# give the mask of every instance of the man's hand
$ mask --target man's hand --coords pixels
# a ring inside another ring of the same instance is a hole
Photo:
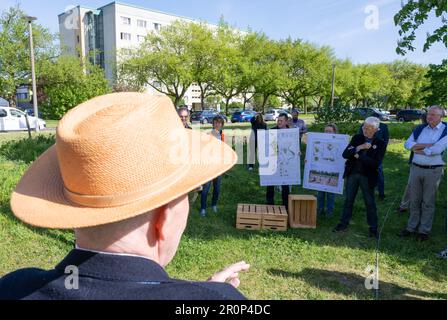
[[[429,148],[433,146],[433,144],[417,144],[413,146],[412,151],[418,154],[422,154],[419,152],[425,149],[425,148]]]
[[[243,261],[229,266],[223,270],[214,274],[213,276],[208,279],[208,281],[215,282],[230,283],[233,287],[237,288],[240,284],[239,276],[239,272],[243,271],[247,271],[250,267],[250,265]]]
[[[364,143],[364,144],[357,146],[357,149],[356,147],[357,152],[361,151],[362,150],[367,150],[371,148],[371,144],[369,143]]]

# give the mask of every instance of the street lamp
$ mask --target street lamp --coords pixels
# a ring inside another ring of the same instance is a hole
[[[334,98],[335,88],[335,73],[336,65],[335,62],[332,66],[333,71],[332,74],[332,84],[331,101],[331,108],[333,108],[334,104],[334,100],[335,96]]]
[[[38,113],[37,98],[36,79],[35,75],[34,54],[33,44],[32,25],[32,21],[37,20],[37,18],[35,17],[30,16],[26,16],[22,18],[28,22],[29,30],[30,52],[31,65],[32,81],[32,89],[33,103],[33,107],[35,119],[35,129],[36,131],[40,131],[39,125],[38,122]]]

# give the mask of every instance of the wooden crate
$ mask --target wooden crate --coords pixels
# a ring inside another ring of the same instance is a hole
[[[317,200],[315,196],[309,195],[289,195],[289,223],[291,228],[316,228],[317,214]]]
[[[281,231],[287,231],[288,218],[287,211],[285,206],[280,206],[266,205],[263,206],[265,211],[262,216],[262,229],[266,230]]]
[[[262,225],[262,213],[260,208],[258,208],[258,205],[250,204],[238,204],[237,213],[236,229],[255,230],[260,230]]]
[[[287,212],[284,206],[261,205],[253,204],[238,204],[236,227],[237,229],[254,230],[262,230],[260,229],[279,231],[287,231]]]

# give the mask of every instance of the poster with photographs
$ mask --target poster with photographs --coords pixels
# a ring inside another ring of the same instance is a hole
[[[343,189],[344,181],[343,177],[345,166],[345,160],[341,155],[349,143],[349,135],[314,133],[308,133],[307,144],[303,187],[307,189],[322,191],[338,194],[343,194]]]
[[[265,186],[300,185],[301,183],[300,160],[299,128],[295,129],[284,129],[276,130],[258,131],[258,157],[259,163],[260,185]]]

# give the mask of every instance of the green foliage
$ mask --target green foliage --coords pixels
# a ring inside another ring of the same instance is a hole
[[[315,118],[316,123],[321,124],[333,123],[340,124],[345,123],[349,124],[352,123],[357,122],[352,111],[349,106],[339,102],[335,102],[333,107],[329,106],[325,106],[318,109]]]
[[[67,111],[90,98],[110,92],[108,81],[105,79],[103,71],[99,66],[94,66],[87,61],[83,61],[73,56],[62,56],[53,61],[48,61],[41,64],[38,81],[43,90],[44,94],[42,105],[42,111],[47,119],[60,119]]]
[[[244,107],[243,103],[239,102],[234,102],[230,103],[228,107],[230,108],[228,109],[241,109],[241,111]]]
[[[434,13],[436,18],[440,19],[442,23],[440,27],[434,30],[432,34],[428,33],[423,49],[425,53],[434,43],[441,42],[447,47],[447,27],[445,15],[447,12],[447,0],[426,0],[420,1],[412,0],[408,0],[403,6],[399,12],[395,15],[394,20],[396,26],[400,27],[399,36],[402,37],[398,42],[398,46],[395,51],[399,54],[404,55],[409,51],[415,51],[413,44],[416,38],[415,31],[429,19],[429,14]]]
[[[14,161],[21,161],[25,163],[31,163],[46,150],[55,143],[55,135],[46,136],[44,135],[40,135],[31,139],[26,139],[14,140],[3,143],[0,147],[0,155],[9,160]]]
[[[430,65],[426,76],[429,81],[425,88],[425,90],[429,93],[425,99],[426,103],[429,105],[438,105],[447,106],[447,58],[439,65]]]
[[[1,12],[0,23],[0,96],[8,100],[11,106],[15,106],[15,101],[16,87],[23,84],[27,84],[31,82],[31,69],[30,58],[29,41],[28,22],[23,19],[26,15],[18,5]],[[44,28],[37,23],[33,21],[33,45],[35,53],[35,59],[36,63],[46,59],[56,53],[52,42],[53,38],[48,29]]]

